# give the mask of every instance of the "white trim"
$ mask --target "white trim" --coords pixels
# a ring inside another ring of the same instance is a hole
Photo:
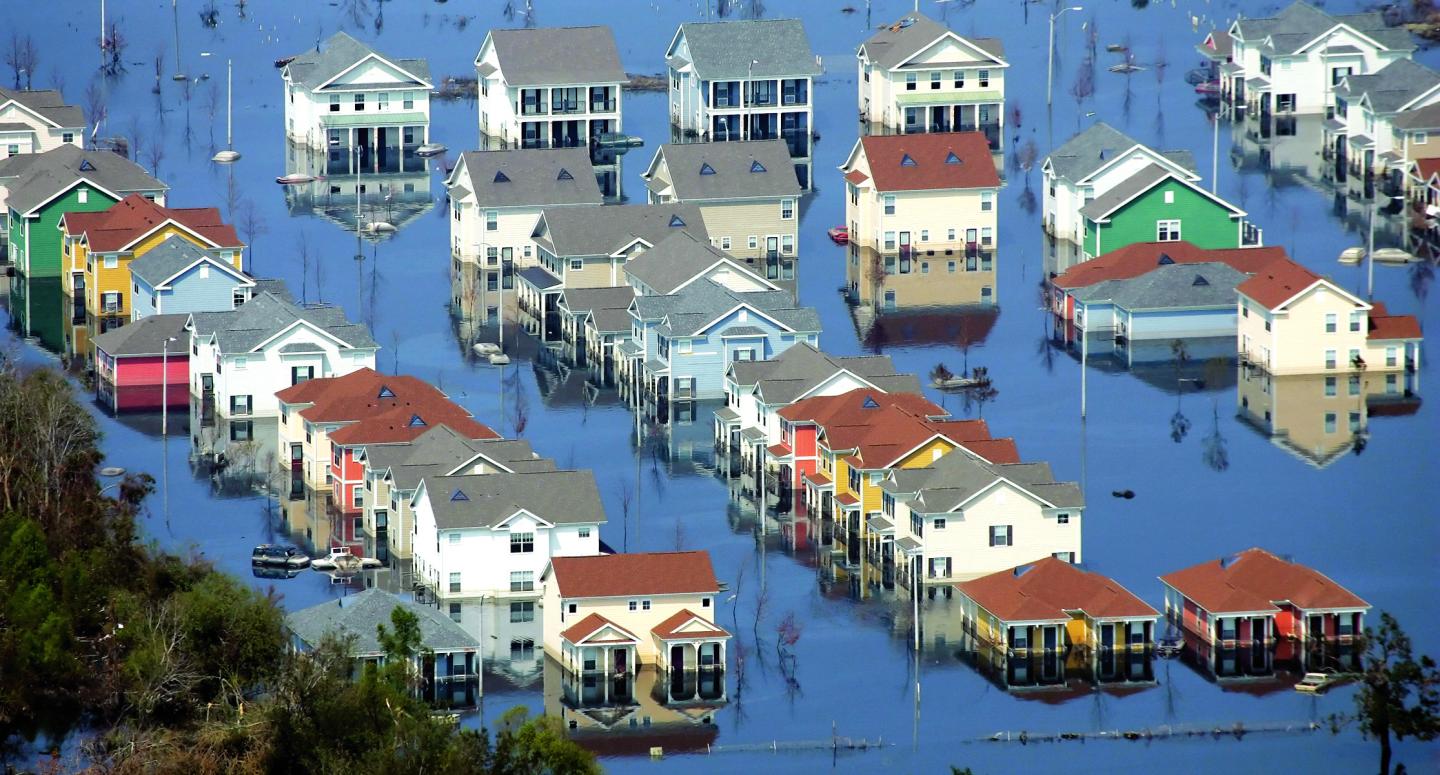
[[[366,55],[327,80],[311,89],[311,93],[318,93],[335,81],[371,59],[377,60],[389,66],[399,72],[411,78],[418,86],[414,90],[419,88],[430,89],[433,85],[428,81],[419,77],[392,61],[374,51],[370,51]],[[376,91],[393,90],[404,90],[403,86],[397,84],[394,88],[379,89]],[[370,91],[370,88],[363,91]]]

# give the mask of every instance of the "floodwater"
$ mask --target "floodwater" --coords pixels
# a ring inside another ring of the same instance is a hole
[[[525,2],[508,18],[502,1],[250,3],[243,19],[223,0],[216,29],[203,28],[195,0],[180,2],[180,66],[193,85],[172,81],[176,47],[169,2],[109,2],[109,15],[127,39],[127,73],[107,83],[109,113],[101,136],[142,134],[145,146],[164,143],[159,166],[173,205],[229,205],[254,214],[252,273],[286,279],[297,296],[340,304],[374,328],[380,366],[428,378],[501,432],[522,434],[561,465],[593,468],[610,515],[602,540],[628,551],[707,548],[734,595],[717,612],[747,653],[719,687],[671,687],[644,675],[631,687],[569,687],[540,657],[538,625],[492,605],[468,604],[457,614],[486,641],[485,698],[467,725],[494,718],[515,703],[540,709],[640,696],[640,713],[593,711],[577,734],[601,752],[611,770],[772,771],[803,769],[937,771],[951,764],[983,771],[1135,767],[1259,771],[1282,759],[1294,770],[1368,770],[1376,750],[1353,730],[1228,734],[1234,726],[1306,725],[1353,709],[1350,688],[1308,698],[1273,680],[1216,683],[1185,661],[1102,666],[1008,664],[967,644],[943,598],[921,604],[923,647],[916,658],[909,602],[886,588],[883,574],[846,572],[830,564],[822,530],[801,520],[757,518],[749,483],[717,474],[707,405],[676,415],[668,426],[642,421],[611,391],[586,390],[585,376],[517,341],[522,356],[503,372],[466,359],[471,332],[450,319],[446,210],[438,174],[414,176],[395,236],[357,249],[342,202],[296,200],[271,181],[287,171],[279,74],[271,64],[343,28],[396,56],[427,56],[434,76],[467,75],[487,27],[523,25]],[[1158,608],[1160,574],[1257,544],[1316,566],[1402,621],[1422,652],[1440,653],[1440,612],[1435,603],[1440,491],[1432,459],[1440,429],[1433,401],[1359,400],[1365,443],[1325,429],[1312,381],[1255,385],[1230,367],[1201,367],[1208,345],[1198,342],[1191,364],[1127,362],[1146,354],[1095,353],[1088,373],[1088,421],[1080,422],[1080,359],[1053,336],[1038,284],[1067,254],[1046,244],[1021,171],[1008,164],[989,305],[969,286],[941,295],[922,282],[911,297],[897,278],[894,310],[849,307],[841,291],[858,281],[824,231],[844,218],[837,172],[856,135],[854,49],[872,27],[912,8],[905,0],[842,14],[844,2],[733,2],[733,15],[802,16],[827,72],[816,86],[816,190],[802,205],[798,284],[801,300],[822,312],[822,347],[833,353],[884,352],[923,377],[938,363],[988,367],[999,393],[979,405],[947,400],[957,415],[984,415],[997,435],[1016,437],[1024,459],[1050,461],[1058,478],[1081,480],[1089,497],[1084,548],[1086,566],[1112,576]],[[1055,99],[1048,117],[1043,92],[1048,3],[1026,8],[1010,0],[933,3],[923,9],[963,34],[1002,36],[1010,63],[1010,150],[1033,137],[1042,155],[1088,122],[1101,118],[1155,147],[1191,149],[1209,179],[1212,127],[1182,76],[1198,59],[1192,47],[1214,20],[1274,12],[1278,2],[1095,3],[1058,21]],[[369,584],[393,585],[384,572],[339,584],[316,572],[285,579],[251,578],[246,556],[261,541],[325,541],[338,527],[299,501],[276,502],[245,487],[219,485],[191,460],[188,417],[178,411],[164,440],[157,415],[109,418],[100,408],[109,464],[153,472],[164,485],[150,501],[145,529],[162,546],[198,551],[228,571],[279,591],[290,609],[310,605]],[[1363,292],[1364,270],[1334,263],[1340,248],[1363,242],[1366,207],[1327,184],[1309,128],[1270,138],[1227,123],[1220,128],[1219,189],[1297,259]],[[533,0],[535,25],[612,24],[627,71],[654,74],[678,22],[705,18],[701,2]],[[97,2],[14,3],[7,20],[41,44],[36,87],[59,85],[80,105],[97,66]],[[624,159],[622,188],[642,193],[639,170],[669,134],[663,93],[626,94],[624,129],[647,143]],[[1375,297],[1440,331],[1426,269],[1377,267]],[[1228,733],[1166,740],[1045,743],[977,742],[992,735],[1153,729],[1166,724]],[[473,104],[434,104],[431,137],[457,151],[477,144]],[[208,160],[223,139],[225,59],[234,58],[236,165],[224,169]],[[1081,23],[1094,25],[1099,48],[1095,95],[1078,105],[1070,88],[1088,36]],[[769,751],[769,744],[828,740],[833,733],[885,743],[867,752]],[[1129,77],[1107,72],[1109,43],[1130,44],[1140,65],[1169,62],[1162,81],[1153,67]],[[775,627],[792,612],[802,627],[790,659],[779,657]],[[1416,771],[1437,763],[1436,751],[1405,742],[1400,757]],[[673,753],[709,745],[741,747],[714,755]],[[1418,374],[1421,399],[1435,376],[1427,362]],[[651,744],[671,752],[658,764],[643,757]],[[1253,673],[1249,655],[1221,655]],[[164,51],[158,94],[153,59]]]

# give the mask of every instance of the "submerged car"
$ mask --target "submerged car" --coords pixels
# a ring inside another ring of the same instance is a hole
[[[311,558],[297,548],[277,545],[262,544],[255,547],[252,551],[252,566],[299,569],[307,567],[311,564]]]

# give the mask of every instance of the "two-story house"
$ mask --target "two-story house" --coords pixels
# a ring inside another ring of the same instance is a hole
[[[226,266],[231,276],[242,275],[244,245],[233,226],[225,223],[216,207],[168,208],[138,194],[130,194],[103,212],[72,212],[61,216],[62,250],[67,279],[62,288],[71,297],[69,305],[73,313],[75,354],[90,358],[86,330],[93,335],[121,325],[135,316],[134,295],[139,292],[132,276],[132,262],[163,246],[179,251],[181,243],[194,249],[191,253],[182,250],[192,263],[205,255]],[[231,293],[225,293],[221,303],[200,308],[167,310],[172,312],[232,309],[235,305]]]
[[[808,191],[812,185],[811,171],[813,110],[811,95],[813,78],[822,72],[819,58],[814,55],[800,19],[757,19],[681,24],[665,53],[669,78],[669,106],[674,142],[782,139],[786,143],[802,187]]]
[[[275,393],[304,380],[342,375],[363,368],[373,368],[378,347],[365,325],[347,321],[342,308],[327,306],[303,306],[275,291],[265,290],[232,311],[191,313],[188,320],[190,359],[190,394],[221,422],[203,430],[224,428],[218,439],[194,433],[197,448],[219,452],[233,444],[254,444],[273,449],[255,436],[257,419],[270,428],[281,409]],[[281,450],[276,463],[288,461],[288,450]]]
[[[707,235],[705,221],[699,209],[692,204],[668,203],[664,204],[553,208],[544,208],[532,234],[538,257],[538,265],[520,270],[517,295],[520,309],[544,341],[556,341],[560,332],[559,299],[566,289],[626,286],[626,266],[629,261],[676,233],[687,232],[704,239]]]
[[[1232,61],[1221,67],[1221,98],[1235,106],[1244,107],[1265,118],[1273,114],[1323,114],[1332,103],[1332,93],[1346,75],[1371,73],[1396,60],[1410,57],[1416,47],[1409,30],[1388,25],[1384,14],[1377,11],[1334,16],[1302,0],[1298,0],[1272,17],[1239,18],[1229,26]]]
[[[65,104],[63,96],[58,90],[16,90],[0,88],[0,159],[22,154],[43,153],[64,144],[82,147],[86,123],[81,107]]]
[[[1391,120],[1392,133],[1391,145],[1397,155],[1401,157],[1405,170],[1404,186],[1412,202],[1423,208],[1429,205],[1440,205],[1440,183],[1435,180],[1437,171],[1440,171],[1440,140],[1431,140],[1440,137],[1440,102],[1423,107],[1402,111]],[[1432,225],[1427,236],[1433,241],[1440,235]]]
[[[623,132],[622,90],[628,81],[611,29],[603,26],[522,29],[495,29],[488,32],[474,60],[478,84],[478,122],[482,148],[587,148],[601,175],[601,189],[608,195],[617,195],[619,190],[617,157],[605,149],[609,140]]]
[[[1339,375],[1363,372],[1380,372],[1391,385],[1419,366],[1422,333],[1418,319],[1412,315],[1390,315],[1382,303],[1363,300],[1337,284],[1288,259],[1272,262],[1237,287],[1239,307],[1237,342],[1241,358],[1273,375],[1319,373]]]
[[[588,152],[579,148],[561,148],[463,152],[445,182],[451,210],[450,227],[452,266],[452,287],[457,289],[456,307],[470,316],[477,307],[499,306],[500,291],[512,289],[515,270],[537,264],[533,237],[542,209],[601,205],[603,199]]]
[[[859,47],[857,77],[860,120],[870,134],[978,131],[984,134],[991,150],[1000,151],[1004,141],[1006,61],[1002,42],[997,38],[965,38],[916,11],[879,30]]]
[[[1440,104],[1440,73],[1411,59],[1398,59],[1371,73],[1347,75],[1334,89],[1334,122],[1324,126],[1326,151],[1333,154],[1354,172],[1365,175],[1392,176],[1393,193],[1399,194],[1403,187],[1403,172],[1414,130],[1402,128],[1398,125],[1415,123],[1416,110]]]
[[[249,300],[258,286],[257,282],[228,261],[200,248],[180,236],[172,235],[154,248],[130,262],[131,290],[131,321],[158,314],[175,314],[233,309]]]
[[[582,675],[609,676],[633,675],[643,666],[653,666],[661,671],[723,671],[726,664],[726,645],[731,635],[715,622],[721,588],[707,551],[620,554],[554,558],[545,573],[543,605],[545,652],[569,672]]]
[[[1152,165],[1193,183],[1199,180],[1193,155],[1188,150],[1156,151],[1102,122],[1097,122],[1064,143],[1043,160],[1041,167],[1044,192],[1042,210],[1044,227],[1051,236],[1080,244],[1084,242],[1084,220],[1080,210]]]
[[[882,285],[887,275],[912,272],[912,265],[924,258],[958,262],[974,285],[994,288],[1000,179],[983,136],[975,132],[860,137],[840,169],[845,179],[849,263],[883,263],[883,272],[872,275]]]
[[[522,473],[503,472],[425,477],[411,498],[414,516],[412,549],[415,575],[440,598],[495,596],[539,597],[541,577],[554,558],[599,555],[599,529],[607,520],[591,470],[558,470]]]
[[[730,254],[749,260],[764,259],[765,276],[770,279],[793,280],[798,238],[800,184],[796,178],[785,143],[779,139],[716,143],[671,144],[660,147],[644,174],[650,203],[681,202],[698,206],[713,244]]]
[[[70,353],[76,351],[71,325],[76,316],[64,301],[86,295],[64,286],[75,281],[75,274],[65,262],[64,240],[59,221],[66,213],[104,211],[130,194],[137,194],[163,205],[167,186],[149,175],[144,169],[119,155],[108,151],[86,151],[66,143],[40,154],[20,154],[0,161],[0,184],[6,191],[8,255],[16,270],[8,306],[12,320],[24,336],[36,336],[48,350]]]
[[[898,573],[909,579],[913,562],[921,584],[946,584],[1050,557],[1080,563],[1084,498],[1077,483],[1056,481],[1047,463],[992,464],[971,455],[945,454],[921,468],[894,468],[881,483],[882,512],[869,516],[870,527],[882,537],[882,554],[889,553]]]
[[[310,51],[294,56],[282,68],[286,137],[291,143],[327,154],[323,171],[328,175],[425,171],[426,162],[414,153],[429,140],[431,78],[427,61],[423,59],[386,57],[341,30]]]
[[[1083,260],[1087,261],[1105,252],[1138,242],[1175,242],[1187,240],[1203,248],[1225,249],[1261,246],[1263,232],[1246,219],[1244,211],[1201,187],[1186,174],[1180,174],[1167,166],[1151,164],[1115,185],[1080,208]]]
[[[703,279],[665,296],[638,296],[631,305],[633,348],[627,348],[621,376],[643,386],[650,396],[685,400],[722,397],[726,367],[734,361],[767,359],[799,343],[817,344],[822,325],[815,308],[800,306],[788,292],[770,290],[738,291],[713,279]]]

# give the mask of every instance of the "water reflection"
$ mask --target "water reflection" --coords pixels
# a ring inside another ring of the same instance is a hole
[[[714,714],[727,703],[725,673],[716,671],[662,671],[647,667],[627,676],[577,675],[566,670],[552,659],[544,659],[545,714],[559,718],[573,739],[601,756],[648,755],[652,747],[662,748],[666,754],[704,750],[719,736]]]
[[[308,182],[283,186],[286,206],[290,216],[306,215],[321,218],[348,232],[360,234],[373,241],[387,238],[416,220],[432,208],[431,175],[427,162],[408,152],[402,156],[404,162],[382,168],[361,159],[358,175],[345,147],[339,146],[326,151],[286,142],[285,174],[314,178]]]
[[[983,344],[1000,313],[996,303],[996,257],[992,250],[917,250],[893,254],[852,245],[847,251],[846,298],[859,339],[867,350],[880,353],[887,347],[950,345],[965,350]]]
[[[1420,406],[1419,375],[1413,372],[1377,374],[1362,373],[1271,376],[1258,368],[1237,367],[1237,416],[1249,427],[1268,438],[1273,444],[1313,467],[1326,468],[1349,452],[1361,455],[1371,438],[1370,420],[1372,416],[1405,416],[1414,414]]]

